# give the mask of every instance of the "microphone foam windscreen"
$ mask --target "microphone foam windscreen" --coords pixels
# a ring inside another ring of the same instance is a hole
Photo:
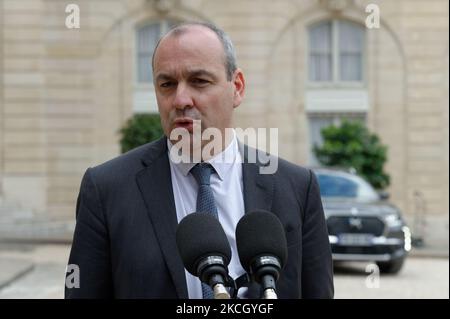
[[[207,256],[223,256],[225,264],[227,267],[231,259],[231,248],[225,233],[218,219],[209,213],[191,213],[182,219],[178,226],[176,233],[176,240],[179,252],[185,267],[193,276],[198,276],[196,267],[200,259]]]
[[[238,223],[236,230],[236,240],[239,257],[241,264],[248,273],[253,259],[259,256],[276,256],[280,261],[282,269],[286,263],[287,255],[287,244],[283,226],[277,216],[269,211],[259,210],[245,214]]]

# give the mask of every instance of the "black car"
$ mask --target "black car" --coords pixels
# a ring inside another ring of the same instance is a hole
[[[361,177],[345,171],[329,169],[313,169],[318,180],[327,223],[330,242],[334,261],[367,261],[376,262],[381,272],[386,273],[397,273],[402,267],[408,252],[411,248],[411,234],[398,208],[387,201],[387,193],[377,193],[373,187]]]

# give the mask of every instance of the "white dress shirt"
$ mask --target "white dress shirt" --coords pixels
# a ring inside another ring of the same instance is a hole
[[[228,267],[230,276],[235,279],[245,273],[240,263],[236,246],[235,231],[237,223],[244,214],[243,186],[242,167],[242,159],[238,147],[236,134],[234,131],[234,136],[231,142],[222,153],[218,154],[207,162],[211,164],[217,173],[211,175],[210,183],[214,196],[220,222],[225,232],[231,247],[232,254],[232,258]],[[198,188],[197,182],[189,171],[196,163],[175,163],[171,160],[169,160],[171,172],[172,184],[178,223],[187,215],[196,211],[196,204]],[[201,281],[185,270],[189,297],[191,299],[202,299]],[[173,144],[168,140],[168,150],[170,150]],[[239,296],[243,293],[246,289],[241,289]]]

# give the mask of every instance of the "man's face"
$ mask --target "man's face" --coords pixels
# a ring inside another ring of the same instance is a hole
[[[154,80],[157,102],[164,132],[169,137],[172,130],[176,128],[186,128],[192,135],[192,120],[201,120],[201,128],[202,132],[207,128],[218,128],[223,134],[226,127],[231,127],[233,109],[241,103],[244,91],[244,79],[241,70],[236,70],[230,82],[226,76],[224,48],[214,32],[204,27],[198,26],[191,26],[185,33],[168,36],[162,40],[155,54],[154,61]]]

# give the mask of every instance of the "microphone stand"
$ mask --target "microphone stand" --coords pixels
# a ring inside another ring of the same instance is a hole
[[[228,287],[231,293],[232,294],[228,294],[228,298],[225,299],[236,299],[237,297],[238,288],[236,284],[236,282],[229,274],[225,280],[225,286]],[[223,289],[228,292],[226,289],[226,288]]]
[[[216,284],[213,288],[214,299],[230,299],[230,295],[226,288],[226,286],[222,284]]]
[[[214,275],[210,280],[210,286],[212,285],[213,292],[214,296],[214,299],[236,299],[238,289],[236,285],[236,283],[233,279],[233,278],[228,275],[227,276],[224,283],[222,283],[214,278]]]
[[[237,297],[239,289],[244,287],[248,287],[251,281],[250,276],[246,273],[245,273],[239,277],[235,280],[234,281],[235,288],[234,288],[232,296],[232,299],[238,299],[238,297]]]
[[[269,275],[270,276],[264,276],[263,278],[263,282],[261,283],[263,290],[262,298],[260,299],[278,299],[278,297],[275,289],[273,288],[274,284],[274,279],[273,277]],[[235,284],[236,288],[233,295],[232,299],[237,299],[237,294],[239,289],[243,287],[248,287],[251,282],[251,278],[249,274],[245,273],[239,277],[235,280]]]
[[[262,299],[278,299],[275,289],[275,280],[273,276],[271,275],[264,275],[262,279],[262,283],[261,283],[264,290],[263,291],[263,295]]]
[[[269,288],[265,290],[264,291],[262,300],[263,299],[278,299],[276,292],[273,288]]]
[[[225,284],[216,284],[214,287],[214,293],[215,299],[238,299],[238,293],[239,289],[244,287],[248,287],[251,282],[251,278],[249,274],[245,273],[239,277],[235,280],[228,275]],[[275,289],[270,286],[274,277],[270,278],[272,276],[266,276],[263,280],[262,286],[264,290],[263,292],[262,299],[278,299],[278,297]],[[226,288],[227,286],[230,290],[230,294]],[[222,297],[225,295],[227,297]]]

